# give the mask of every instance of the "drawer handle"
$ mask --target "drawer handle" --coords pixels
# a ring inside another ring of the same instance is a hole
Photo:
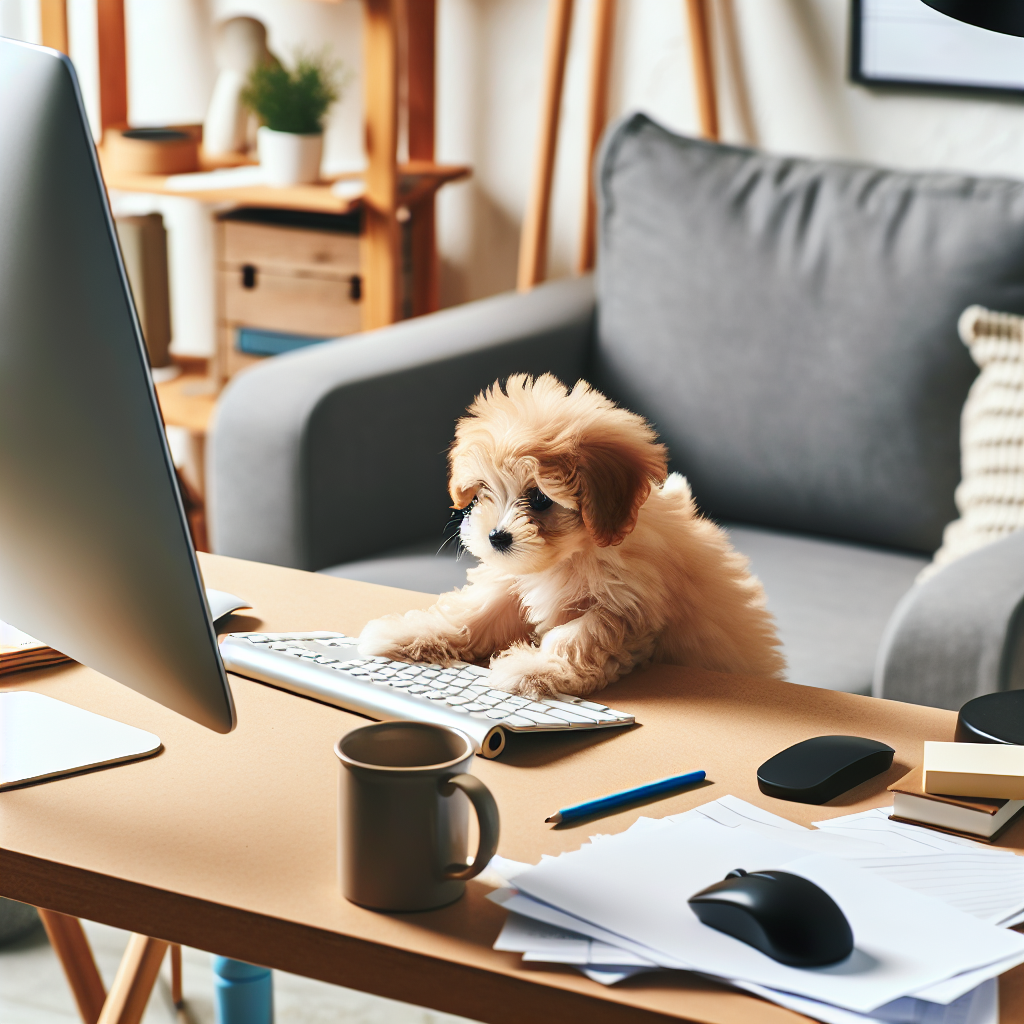
[[[256,284],[257,269],[254,265],[248,264],[244,264],[241,269],[242,286],[246,289],[251,289],[255,288]]]
[[[360,301],[362,296],[362,281],[360,275],[354,275],[350,278],[349,295],[350,299],[354,302]]]

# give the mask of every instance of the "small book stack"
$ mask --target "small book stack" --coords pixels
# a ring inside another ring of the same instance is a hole
[[[924,766],[913,770],[888,789],[894,796],[892,819],[978,840],[991,842],[1012,822],[1024,807],[1024,747],[1011,745],[925,742]]]
[[[0,676],[72,660],[65,655],[5,623],[0,621]]]

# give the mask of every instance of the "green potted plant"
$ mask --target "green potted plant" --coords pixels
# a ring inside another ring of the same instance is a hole
[[[289,69],[277,62],[259,62],[250,71],[241,98],[261,122],[257,135],[259,157],[268,185],[283,186],[319,181],[323,134],[323,123],[329,108],[340,96],[340,87],[337,80],[337,66],[323,54],[297,54],[293,69]]]

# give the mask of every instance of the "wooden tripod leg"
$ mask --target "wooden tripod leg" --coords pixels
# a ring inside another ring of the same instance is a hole
[[[139,1024],[144,1013],[162,961],[169,946],[168,942],[133,933],[130,939],[113,984],[96,1024]]]
[[[703,137],[716,142],[719,138],[718,107],[711,33],[711,13],[708,0],[686,0],[686,12],[690,36],[690,44],[701,133]]]
[[[60,961],[83,1021],[87,1024],[97,1024],[106,998],[106,992],[81,923],[77,918],[41,908],[37,908],[52,946]]]
[[[598,147],[607,119],[608,88],[616,12],[616,0],[595,0],[593,11],[594,22],[591,49],[588,95],[586,164],[584,187],[584,204],[580,248],[577,260],[577,274],[584,274],[593,268],[595,261],[596,235],[596,204],[593,181],[593,166]]]
[[[172,1001],[175,1008],[179,1009],[184,1005],[182,982],[182,952],[180,944],[172,944],[170,948],[171,970],[171,985]]]
[[[549,0],[544,59],[541,122],[533,175],[521,232],[517,281],[517,291],[527,292],[545,279],[549,213],[556,154],[564,77],[573,11],[573,0]]]

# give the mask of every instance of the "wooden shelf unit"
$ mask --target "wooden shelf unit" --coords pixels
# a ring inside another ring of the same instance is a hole
[[[409,313],[417,315],[438,309],[437,258],[435,239],[435,194],[441,186],[469,175],[469,167],[437,164],[434,160],[436,0],[364,0],[364,65],[365,129],[368,165],[364,174],[365,190],[355,197],[339,197],[331,191],[332,182],[287,188],[260,186],[185,192],[166,188],[166,178],[154,175],[133,175],[104,170],[108,186],[119,190],[181,196],[208,203],[341,213],[361,208],[364,219],[363,240],[364,330],[387,325]],[[124,0],[96,0],[101,132],[127,126],[128,104]],[[66,0],[41,0],[41,22],[44,44],[68,51]],[[400,165],[397,159],[400,112],[401,78],[407,82],[409,160]],[[408,223],[412,269],[411,302],[403,302],[402,223]]]

